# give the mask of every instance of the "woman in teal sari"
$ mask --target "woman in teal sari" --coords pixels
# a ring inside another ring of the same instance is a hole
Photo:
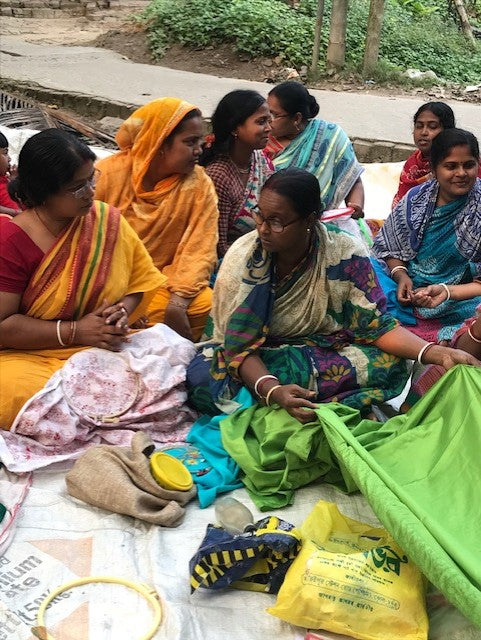
[[[339,125],[315,118],[319,111],[319,106],[315,98],[298,82],[288,81],[278,85],[271,90],[268,96],[268,103],[272,118],[272,131],[265,151],[271,158],[276,170],[287,168],[292,166],[305,169],[316,176],[320,184],[322,209],[326,210],[338,207],[343,201],[355,210],[352,217],[363,218],[364,192],[361,178],[362,168],[357,160],[352,144],[344,131]]]
[[[385,300],[363,245],[350,235],[318,221],[321,209],[319,184],[315,177],[303,170],[291,168],[276,173],[267,180],[261,192],[258,209],[254,214],[257,230],[238,239],[228,251],[221,266],[215,286],[212,313],[214,328],[212,343],[204,347],[188,368],[188,382],[191,389],[191,399],[198,410],[212,415],[229,406],[242,386],[252,389],[261,402],[278,404],[303,423],[313,419],[314,402],[336,401],[367,411],[373,403],[381,403],[399,394],[406,384],[409,374],[404,358],[418,359],[425,363],[439,364],[446,368],[461,362],[478,363],[473,357],[460,351],[429,344],[399,326],[398,322],[385,312]]]
[[[453,128],[442,131],[433,139],[431,150],[431,163],[435,178],[410,190],[394,209],[376,238],[373,248],[375,268],[389,302],[387,309],[414,333],[430,341],[450,340],[466,318],[470,318],[481,301],[481,180],[477,177],[479,168],[479,146],[474,134]]]

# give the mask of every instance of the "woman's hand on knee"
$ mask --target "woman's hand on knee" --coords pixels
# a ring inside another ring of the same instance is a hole
[[[314,421],[317,417],[314,411],[319,406],[312,401],[317,396],[316,392],[305,389],[295,384],[282,385],[273,391],[269,399],[271,404],[274,402],[283,408],[293,417],[303,424]]]
[[[189,340],[192,340],[192,334],[187,312],[187,310],[175,305],[176,306],[169,304],[166,309],[164,319],[164,323],[183,337]]]

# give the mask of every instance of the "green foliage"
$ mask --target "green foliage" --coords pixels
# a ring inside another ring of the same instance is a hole
[[[425,17],[440,10],[440,7],[436,5],[434,6],[429,6],[423,3],[419,0],[399,0],[401,6],[408,9],[414,14],[421,17]]]
[[[265,56],[274,57],[282,53],[285,64],[294,66],[309,65],[312,49],[317,0],[301,0],[298,9],[292,9],[282,0],[153,0],[140,19],[147,24],[151,48],[155,56],[161,58],[169,44],[178,43],[198,50],[221,43],[231,43],[238,53],[250,57]],[[406,68],[432,69],[439,77],[456,82],[477,82],[481,76],[481,45],[473,52],[466,46],[466,42],[451,19],[438,10],[437,0],[386,0],[378,77],[393,78]],[[351,0],[348,15],[346,58],[348,66],[359,69],[362,65],[369,0]],[[327,46],[331,0],[326,0],[321,46],[321,60]]]

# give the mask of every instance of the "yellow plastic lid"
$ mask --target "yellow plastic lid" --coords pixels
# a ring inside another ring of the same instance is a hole
[[[182,462],[176,458],[166,453],[160,451],[152,454],[150,461],[150,468],[153,476],[159,485],[168,490],[187,491],[193,486],[193,482],[192,477],[188,470]]]

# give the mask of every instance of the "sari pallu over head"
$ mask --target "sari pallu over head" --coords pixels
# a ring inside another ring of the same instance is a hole
[[[362,173],[363,169],[357,160],[352,144],[345,132],[339,125],[321,120],[316,119],[309,121],[305,129],[284,148],[275,155],[272,160],[276,171],[293,166],[305,169],[316,176],[320,184],[322,205],[323,209],[331,209],[340,205]],[[275,151],[280,146],[271,140],[268,148]]]
[[[168,278],[167,289],[184,297],[194,297],[208,285],[208,281],[216,263],[217,227],[218,215],[217,198],[213,184],[201,167],[196,166],[189,175],[174,174],[157,182],[151,191],[146,191],[142,185],[146,173],[152,161],[167,138],[186,115],[195,110],[195,106],[179,99],[170,97],[155,100],[136,110],[121,126],[115,138],[121,151],[98,162],[97,166],[101,173],[96,185],[96,198],[110,202],[122,212],[142,241],[157,267]]]
[[[139,292],[144,294],[141,303],[130,317],[131,323],[143,314],[155,292],[165,281],[165,277],[154,267],[150,258],[133,230],[117,210],[102,202],[96,201],[86,215],[75,219],[44,257],[32,278],[21,300],[21,312],[29,316],[46,320],[59,319],[66,320],[79,319],[98,308],[106,300],[113,304],[126,295]]]

